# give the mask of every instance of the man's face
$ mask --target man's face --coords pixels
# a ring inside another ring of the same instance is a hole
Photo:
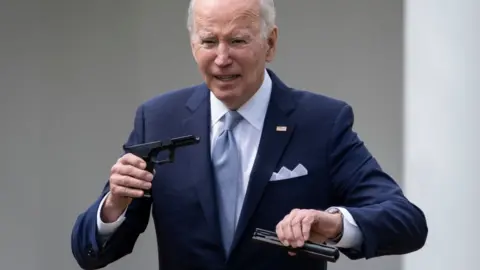
[[[191,42],[193,55],[201,73],[206,83],[215,96],[232,109],[236,109],[252,97],[262,84],[265,64],[273,59],[277,32],[276,27],[266,40],[261,34],[260,6],[258,0],[244,0],[240,1],[230,0],[197,0],[194,9],[194,24]]]

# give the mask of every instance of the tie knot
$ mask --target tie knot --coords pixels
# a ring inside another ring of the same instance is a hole
[[[225,129],[228,130],[233,130],[238,123],[239,123],[242,118],[242,116],[236,111],[229,111],[225,116]]]

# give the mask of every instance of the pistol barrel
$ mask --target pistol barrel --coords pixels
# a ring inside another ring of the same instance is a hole
[[[124,151],[128,153],[132,153],[140,157],[145,158],[149,158],[152,152],[157,152],[155,153],[173,148],[195,144],[199,142],[201,138],[191,135],[186,135],[188,136],[179,137],[163,141],[156,141],[128,146],[126,145],[123,146]]]

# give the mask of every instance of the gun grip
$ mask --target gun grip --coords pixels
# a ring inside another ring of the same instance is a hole
[[[153,174],[154,169],[155,165],[156,164],[149,160],[147,162],[146,160],[147,166],[145,170]],[[143,197],[146,198],[151,198],[151,190],[144,190],[144,194]]]
[[[151,173],[153,173],[154,167],[155,167],[155,163],[154,163],[150,161],[145,162],[147,163],[146,169],[145,170]]]

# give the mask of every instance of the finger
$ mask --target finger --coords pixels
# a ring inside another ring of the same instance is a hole
[[[291,256],[296,256],[296,253],[294,252],[289,251],[288,254]]]
[[[291,231],[289,227],[290,219],[290,215],[288,215],[284,217],[284,218],[277,226],[277,235],[278,239],[282,242],[282,244],[286,246],[290,246],[290,242],[289,240],[291,236]]]
[[[129,153],[128,153],[124,155],[118,160],[119,162],[120,163],[126,165],[131,165],[136,167],[140,169],[145,169],[146,167],[146,162],[141,158],[133,154]]]
[[[138,179],[151,182],[153,178],[153,174],[149,172],[134,166],[130,165],[119,164],[115,164],[112,168],[112,174],[114,174],[127,175],[135,178]]]
[[[313,213],[305,216],[305,217],[302,221],[302,233],[304,241],[306,241],[310,239],[311,232],[313,221],[314,223],[315,218],[313,214]]]
[[[285,233],[283,231],[283,220],[277,224],[276,229],[277,238],[286,246],[288,246],[288,242],[285,241]]]
[[[112,185],[110,189],[110,191],[114,196],[123,197],[137,198],[142,197],[144,193],[142,190],[129,188],[127,187],[115,185]]]
[[[296,216],[298,212],[297,208],[296,210],[295,208],[290,214],[285,217],[282,223],[282,227],[285,239],[285,243],[283,244],[290,245],[295,244],[295,240],[291,225],[292,221]]]
[[[291,228],[293,235],[292,247],[299,247],[303,246],[305,240],[303,234],[303,222],[308,216],[307,217],[308,213],[307,211],[299,211],[292,219],[291,224]]]
[[[130,188],[135,189],[150,189],[151,187],[151,182],[149,182],[134,178],[130,176],[126,175],[123,175],[115,174],[111,176],[110,180],[111,184],[118,186]]]

